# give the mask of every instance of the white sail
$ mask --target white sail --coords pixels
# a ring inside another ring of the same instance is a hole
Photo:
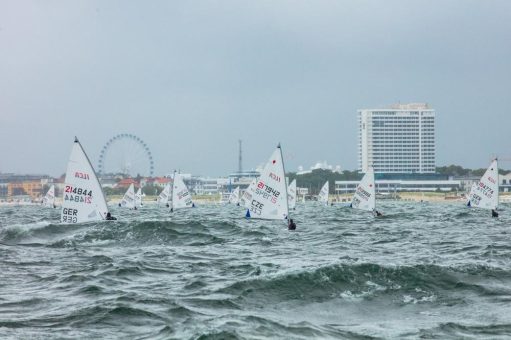
[[[287,186],[285,176],[285,171],[281,149],[279,145],[272,155],[265,167],[258,180],[254,182],[247,190],[245,194],[246,205],[248,205],[246,217],[265,219],[278,220],[287,218],[289,213],[287,191]]]
[[[135,207],[141,207],[143,205],[142,202],[142,196],[143,196],[141,188],[139,188],[135,194]]]
[[[51,185],[51,186],[45,195],[42,200],[42,204],[43,206],[52,207],[54,206],[55,198],[55,189],[54,185]]]
[[[254,195],[254,188],[256,187],[257,179],[258,178],[254,178],[251,182],[249,186],[247,188],[243,193],[240,200],[241,205],[248,209],[250,209],[253,193]]]
[[[239,186],[235,188],[235,189],[231,194],[229,198],[229,203],[232,204],[239,204],[240,200],[240,188]]]
[[[55,204],[55,187],[56,186],[52,185],[51,186],[46,194],[43,199],[43,205],[47,207],[51,207],[53,208]]]
[[[466,195],[467,202],[466,202],[469,207],[471,206],[471,193],[475,191],[477,184],[475,183],[473,183],[470,190]]]
[[[375,186],[374,173],[372,169],[369,169],[366,173],[357,187],[352,200],[351,207],[357,209],[368,211],[373,211],[375,208]]]
[[[174,176],[171,195],[171,200],[170,207],[171,205],[171,210],[178,209],[186,208],[190,208],[194,206],[191,196],[180,174],[174,173]]]
[[[472,207],[476,207],[486,209],[497,209],[499,200],[499,194],[498,189],[499,183],[498,164],[497,159],[494,159],[482,177],[477,185],[473,186],[469,196],[469,200],[468,205]]]
[[[63,201],[61,215],[61,222],[66,223],[80,223],[92,221],[104,220],[107,216],[108,210],[103,191],[93,168],[86,154],[77,138],[75,138],[67,168],[63,193]]]
[[[165,205],[169,203],[170,201],[171,196],[170,194],[171,190],[171,186],[169,182],[164,188],[162,192],[159,194],[158,199],[158,205]]]
[[[296,179],[292,181],[288,188],[288,203],[289,209],[295,209],[296,205],[297,198],[296,193]]]
[[[319,194],[318,195],[318,201],[324,203],[324,204],[328,204],[329,196],[329,181],[327,181],[323,186]]]
[[[135,208],[135,195],[134,186],[132,182],[129,187],[124,196],[120,204],[121,207],[125,207],[126,208],[131,209]]]

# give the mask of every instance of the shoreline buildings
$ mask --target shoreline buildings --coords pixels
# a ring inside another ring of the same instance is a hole
[[[377,192],[422,191],[450,191],[459,189],[461,183],[451,179],[447,176],[436,174],[435,129],[436,112],[427,103],[411,103],[407,104],[393,104],[387,108],[367,109],[361,109],[357,111],[358,121],[358,167],[360,172],[365,173],[372,166],[375,173],[375,183]],[[356,188],[358,181],[335,181],[335,193],[340,194],[352,193]]]
[[[396,173],[400,174],[411,173],[435,173],[436,162],[435,155],[435,110],[424,103],[413,103],[409,104],[396,104],[384,109],[364,109],[358,110],[358,160],[359,170],[364,173],[372,166],[375,173],[383,173],[387,174]]]
[[[0,202],[8,201],[15,199],[19,201],[37,201],[44,195],[46,190],[48,190],[49,186],[53,184],[57,184],[56,180],[47,175],[14,174],[12,173],[0,173]]]

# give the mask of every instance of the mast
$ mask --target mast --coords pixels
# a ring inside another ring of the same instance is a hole
[[[176,170],[174,170],[172,183],[170,195],[171,200],[171,204],[170,211],[173,212],[174,202],[173,191],[174,193],[175,180]]]
[[[500,185],[499,176],[498,158],[499,157],[495,158],[495,159],[497,171],[496,182],[497,180],[497,189],[496,196],[497,200],[496,201],[496,205],[495,209],[497,209],[499,204],[499,189]]]
[[[370,172],[371,170],[372,176],[372,183],[371,183],[374,189],[374,205],[373,210],[376,211],[376,187],[375,180],[374,169],[372,165],[371,166],[369,169]]]
[[[285,186],[286,190],[286,197],[285,201],[287,213],[287,219],[289,222],[290,217],[288,197],[288,192],[287,194],[288,186],[287,179],[285,169],[282,152],[281,146],[280,142],[277,147],[280,151],[281,161],[282,166],[284,175]]]

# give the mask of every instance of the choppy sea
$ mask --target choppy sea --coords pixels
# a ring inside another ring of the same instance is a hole
[[[244,220],[244,209],[232,206],[210,205],[169,213],[167,209],[148,205],[135,212],[112,207],[112,213],[120,220],[79,225],[63,225],[58,222],[60,210],[36,206],[0,207],[0,339],[59,339],[63,338],[128,339],[274,339],[469,338],[511,338],[511,208],[504,206],[498,219],[491,219],[489,211],[465,208],[462,204],[429,204],[386,202],[379,206],[385,215],[381,218],[342,207],[327,207],[311,203],[299,204],[292,214],[298,225],[296,232],[288,231],[283,222]]]

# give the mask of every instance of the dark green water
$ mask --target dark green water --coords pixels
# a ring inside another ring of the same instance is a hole
[[[14,338],[205,339],[268,338],[288,339],[335,338],[489,338],[511,338],[511,209],[504,207],[498,220],[491,219],[488,211],[468,209],[461,204],[437,204],[383,203],[380,208],[386,215],[380,219],[347,208],[299,205],[293,217],[299,222],[297,232],[288,232],[283,223],[242,219],[245,210],[230,206],[204,206],[170,215],[165,208],[145,207],[138,211],[112,210],[120,221],[72,226],[59,224],[59,211],[32,206],[22,207],[0,207],[0,335],[2,339]]]

